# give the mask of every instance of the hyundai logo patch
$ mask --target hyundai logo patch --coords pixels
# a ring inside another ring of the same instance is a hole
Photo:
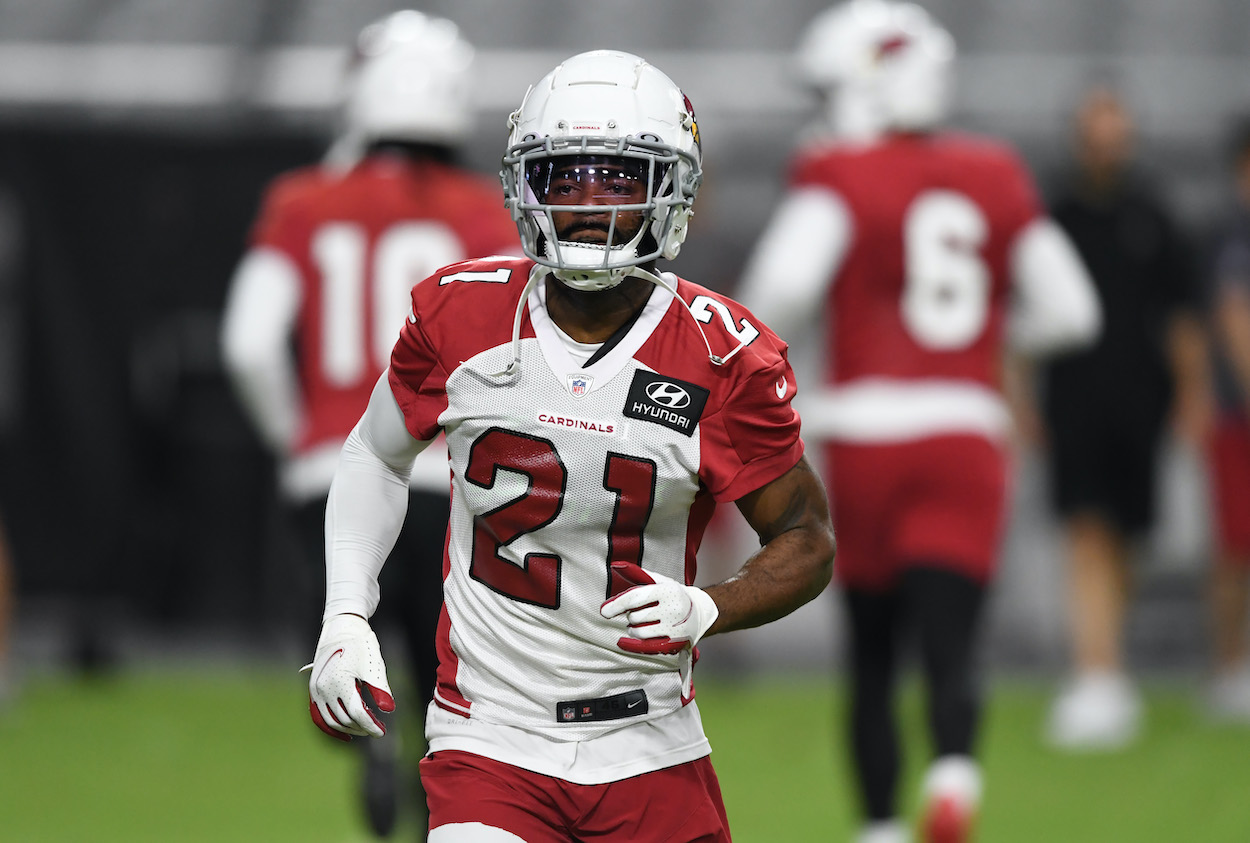
[[[672,409],[680,409],[689,405],[691,400],[688,392],[684,389],[671,382],[665,381],[658,381],[649,385],[645,391],[652,402]]]
[[[640,369],[635,371],[623,411],[626,417],[648,421],[667,427],[687,436],[691,436],[702,413],[709,395],[709,390],[695,384]]]

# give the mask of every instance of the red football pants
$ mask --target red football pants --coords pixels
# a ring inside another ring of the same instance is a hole
[[[984,584],[993,577],[1005,524],[1009,466],[1004,446],[976,435],[949,435],[891,444],[827,444],[824,451],[834,526],[838,544],[835,572],[839,581],[853,588],[878,591],[893,588],[906,565],[917,563],[952,571]]]
[[[463,751],[439,751],[420,761],[421,780],[427,795],[430,829],[449,823],[480,823],[509,831],[529,843],[568,843],[572,840],[629,843],[728,843],[731,838],[718,781],[709,757],[607,784],[579,785]]]

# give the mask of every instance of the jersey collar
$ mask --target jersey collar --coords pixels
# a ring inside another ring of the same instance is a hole
[[[668,290],[655,285],[642,310],[624,336],[609,350],[585,368],[569,354],[546,308],[546,284],[538,283],[530,290],[528,303],[531,322],[544,358],[555,377],[562,383],[567,383],[571,375],[588,374],[585,391],[590,392],[604,386],[621,371],[651,335],[666,313],[674,295]]]

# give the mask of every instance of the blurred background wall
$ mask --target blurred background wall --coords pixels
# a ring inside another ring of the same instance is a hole
[[[264,183],[278,171],[317,159],[334,129],[334,105],[349,43],[362,26],[403,4],[366,0],[0,0],[0,506],[13,540],[19,579],[18,659],[25,663],[98,662],[178,641],[281,643],[289,624],[283,582],[293,556],[272,507],[271,466],[230,395],[217,356],[217,329],[225,291]],[[1250,106],[1250,5],[1241,0],[925,0],[924,5],[951,29],[959,48],[954,124],[1001,135],[1017,144],[1044,184],[1067,150],[1070,110],[1085,83],[1112,78],[1124,88],[1141,124],[1140,152],[1196,238],[1204,235],[1224,198],[1222,140],[1230,118]],[[529,84],[567,55],[597,47],[624,48],[646,56],[684,87],[699,111],[707,176],[690,239],[674,269],[694,280],[728,293],[783,184],[784,164],[811,104],[790,82],[788,60],[806,22],[827,5],[815,0],[632,0],[445,0],[416,7],[455,19],[479,50],[478,133],[466,163],[494,172],[505,140],[504,121]],[[1146,549],[1145,571],[1129,630],[1131,660],[1161,670],[1193,668],[1203,660],[1201,582],[1208,546],[1203,468],[1194,455],[1172,445],[1160,490],[1165,516]],[[1046,505],[1038,454],[1026,448],[1019,459],[1015,513],[991,618],[990,655],[1003,668],[1048,671],[1063,662],[1062,553]],[[830,594],[770,628],[712,640],[725,665],[823,667],[838,657],[837,606]],[[730,540],[708,548],[709,575],[740,555]]]

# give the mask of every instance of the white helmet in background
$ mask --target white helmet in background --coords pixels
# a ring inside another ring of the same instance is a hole
[[[412,10],[400,10],[370,24],[360,31],[346,78],[342,117],[343,133],[330,157],[349,166],[357,161],[369,143],[381,139],[454,146],[464,141],[472,128],[472,70],[474,51],[453,21]]]
[[[597,290],[615,286],[645,262],[676,257],[685,238],[693,204],[701,179],[701,146],[695,115],[690,101],[665,74],[634,54],[600,49],[570,57],[529,89],[520,107],[508,117],[510,135],[501,173],[506,203],[517,224],[524,253],[539,264],[550,267],[558,279],[577,290]],[[629,204],[573,205],[551,202],[552,180],[557,173],[574,173],[587,180],[606,177],[633,183],[637,200]],[[597,215],[608,228],[607,244],[557,239],[555,213]]]
[[[799,45],[797,60],[800,79],[828,96],[828,121],[836,135],[864,141],[888,131],[924,131],[934,128],[948,116],[951,65],[956,52],[951,35],[917,4],[892,0],[852,0],[823,12],[812,21]]]

